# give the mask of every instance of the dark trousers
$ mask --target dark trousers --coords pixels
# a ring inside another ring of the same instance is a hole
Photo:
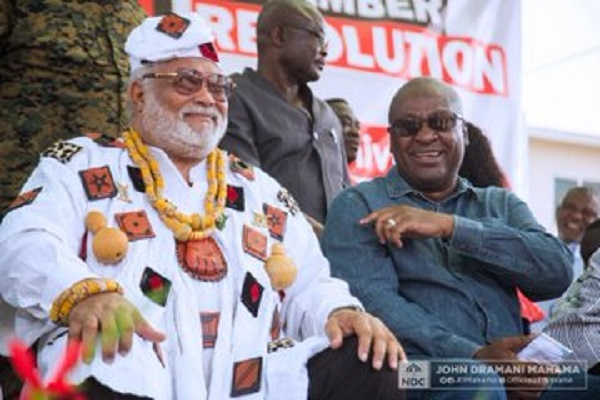
[[[371,358],[365,364],[358,359],[358,340],[354,337],[344,339],[344,345],[339,349],[335,350],[327,349],[311,358],[308,363],[309,385],[309,400],[397,400],[404,399],[404,393],[398,389],[398,380],[397,371],[390,370],[386,365],[378,372],[371,367]],[[95,379],[91,378],[84,383],[84,392],[89,400],[135,400],[144,398],[129,395],[117,394],[99,383]]]
[[[8,358],[0,355],[0,390],[2,394],[1,398],[3,397],[4,400],[16,400],[19,398],[20,392],[22,388],[22,383],[20,379],[13,370]]]
[[[89,378],[81,385],[81,392],[85,394],[87,400],[151,400],[150,398],[144,397],[135,396],[130,394],[121,394],[113,391],[106,386],[103,385],[93,378]]]
[[[335,350],[327,349],[311,358],[308,363],[309,385],[309,400],[389,400],[404,399],[404,393],[398,387],[398,373],[388,368],[386,359],[382,369],[378,371],[372,368],[372,360],[371,355],[366,363],[361,362],[358,357],[358,341],[356,337],[345,338],[342,348]]]

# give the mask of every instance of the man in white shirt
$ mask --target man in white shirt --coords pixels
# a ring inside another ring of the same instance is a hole
[[[74,383],[86,382],[88,398],[219,399],[294,399],[401,398],[394,369],[404,356],[401,346],[381,321],[362,311],[361,303],[349,293],[346,283],[330,277],[328,264],[311,229],[291,195],[266,174],[215,148],[227,126],[228,97],[234,85],[221,71],[210,31],[197,14],[150,17],[131,33],[126,45],[133,71],[129,91],[132,113],[131,128],[117,141],[96,134],[55,144],[42,155],[41,162],[7,213],[0,230],[0,301],[3,331],[0,338],[2,352],[12,331],[29,345],[38,341],[38,364],[44,376],[51,374],[69,341],[83,341],[83,362],[71,374]]]
[[[572,253],[574,258],[573,267],[573,281],[580,277],[584,269],[584,264],[580,254],[580,242],[588,225],[598,218],[600,214],[600,196],[591,188],[582,186],[572,188],[566,193],[556,211],[556,220],[558,233],[558,237],[564,242]],[[531,330],[535,332],[542,330],[549,322],[556,299],[539,302],[537,303],[544,311],[546,315],[543,320],[532,324]]]

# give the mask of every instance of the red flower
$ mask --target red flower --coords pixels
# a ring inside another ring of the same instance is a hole
[[[48,400],[52,399],[71,400],[83,400],[86,398],[77,392],[77,390],[66,381],[66,376],[71,369],[76,365],[80,357],[82,347],[81,342],[69,341],[66,351],[54,375],[49,381],[47,385],[43,384],[33,356],[26,345],[17,339],[13,339],[9,344],[10,354],[10,360],[17,374],[24,380],[25,386],[24,393],[21,397],[26,400]]]
[[[227,189],[227,199],[231,202],[235,203],[236,202],[238,198],[238,194],[237,190],[233,187],[232,186],[228,186]]]
[[[149,285],[152,290],[158,290],[162,288],[162,280],[159,276],[155,275],[151,277],[150,277],[148,281]]]
[[[250,289],[251,300],[253,303],[257,301],[259,299],[260,293],[260,288],[258,284],[257,283],[253,283]]]

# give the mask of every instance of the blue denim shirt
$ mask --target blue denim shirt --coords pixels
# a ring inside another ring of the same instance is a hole
[[[537,223],[527,205],[508,190],[494,187],[482,189],[473,187],[465,180],[459,180],[456,191],[439,203],[427,199],[424,195],[410,187],[394,167],[387,175],[345,190],[332,202],[322,241],[323,249],[331,264],[332,274],[347,281],[352,291],[363,303],[366,309],[383,320],[395,334],[410,355],[457,358],[471,357],[478,348],[498,338],[520,334],[522,330],[516,287],[533,300],[556,297],[565,291],[571,281],[572,255],[562,242],[548,233]],[[392,244],[380,245],[372,225],[362,226],[358,220],[381,207],[403,204],[428,210],[454,215],[454,231],[451,238],[403,239],[403,247],[399,248]]]

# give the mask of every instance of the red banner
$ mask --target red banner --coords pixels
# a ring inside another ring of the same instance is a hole
[[[520,10],[518,3],[501,0],[393,0],[311,0],[325,16],[327,38],[329,42],[328,64],[319,81],[311,85],[320,98],[341,97],[348,100],[362,124],[361,143],[356,162],[350,167],[354,178],[358,181],[385,173],[391,165],[389,142],[386,131],[388,106],[393,95],[403,82],[413,77],[430,76],[440,79],[456,87],[463,101],[465,118],[481,127],[491,139],[496,155],[515,187],[519,187],[526,153],[526,138],[520,114]],[[263,1],[187,0],[172,0],[174,12],[198,12],[207,20],[215,36],[225,72],[234,73],[256,65],[256,21]]]

